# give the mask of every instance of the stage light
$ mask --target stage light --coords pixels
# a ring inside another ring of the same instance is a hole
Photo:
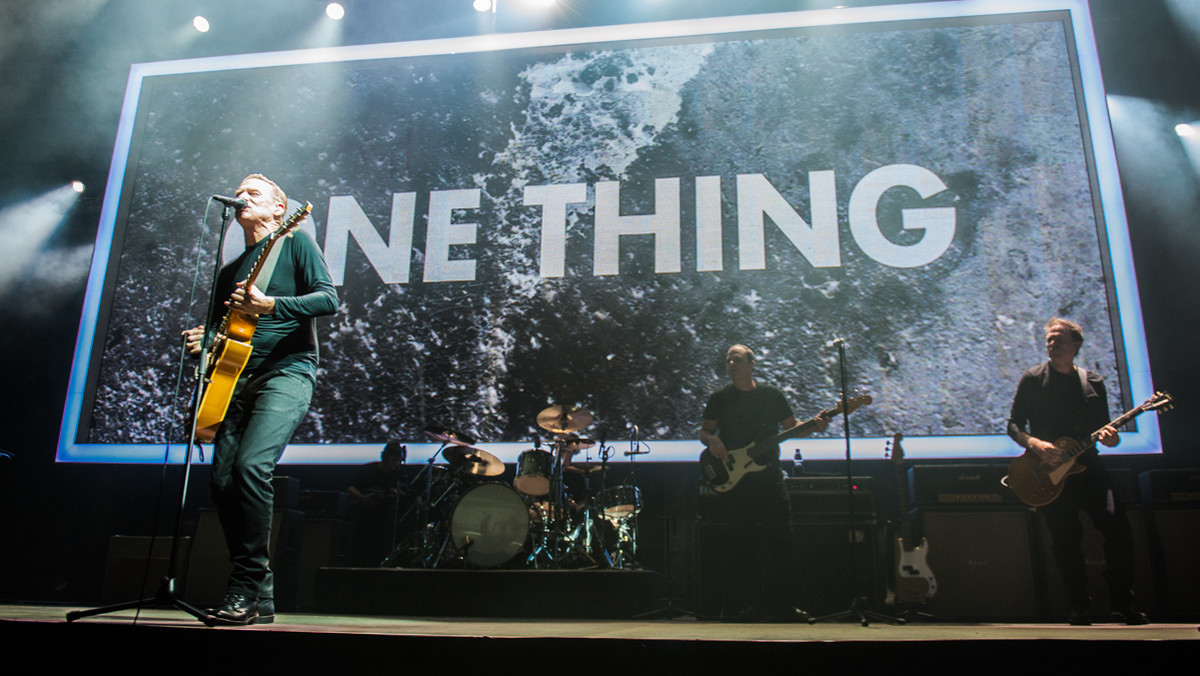
[[[26,268],[42,254],[47,241],[64,221],[68,212],[78,199],[83,184],[77,180],[22,203],[0,209],[0,237],[6,244],[0,251],[0,293],[4,293],[12,283],[27,272]]]
[[[346,9],[344,3],[321,1],[325,5],[324,16],[315,16],[306,30],[298,38],[299,44],[307,48],[326,48],[335,46],[341,43],[346,26],[342,20],[346,15]]]
[[[1196,121],[1177,123],[1174,127],[1174,131],[1196,175],[1200,177],[1200,120]]]
[[[493,9],[493,0],[474,0],[472,5],[474,9],[478,12],[486,12]]]
[[[197,32],[205,33],[210,30],[210,23],[204,16],[196,15],[192,21],[192,25]]]

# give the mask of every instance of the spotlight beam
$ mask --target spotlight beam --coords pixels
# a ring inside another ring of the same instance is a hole
[[[49,238],[62,223],[70,209],[76,202],[80,194],[73,184],[68,184],[25,202],[10,206],[0,211],[0,239],[6,243],[0,250],[0,294],[5,291],[37,256]]]

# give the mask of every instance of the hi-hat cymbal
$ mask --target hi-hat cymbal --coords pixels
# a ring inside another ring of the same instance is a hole
[[[555,442],[563,452],[573,453],[590,448],[596,444],[593,439],[582,438],[574,434],[565,434]]]
[[[449,465],[455,469],[477,476],[497,476],[503,473],[505,469],[502,461],[496,456],[481,449],[465,446],[449,446],[443,452],[443,456]]]
[[[587,462],[581,461],[579,462],[573,462],[563,468],[565,472],[586,474],[603,469],[603,463],[597,462]]]
[[[553,405],[541,411],[537,416],[537,424],[542,428],[551,432],[560,434],[578,431],[591,425],[594,419],[591,413],[586,409],[576,406]]]

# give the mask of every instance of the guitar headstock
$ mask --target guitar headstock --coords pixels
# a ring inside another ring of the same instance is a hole
[[[891,451],[891,458],[894,463],[901,464],[904,460],[904,452],[901,443],[903,435],[900,431],[893,434],[891,441],[888,444]]]
[[[282,225],[271,236],[272,239],[286,236],[290,236],[292,231],[310,214],[313,208],[310,202],[305,201],[304,206],[300,207],[288,217]]]
[[[871,404],[874,401],[871,395],[864,394],[851,397],[846,402],[846,412],[851,413],[863,406]],[[826,411],[829,417],[843,413],[842,403],[840,401],[836,406]]]
[[[1149,411],[1154,410],[1160,413],[1170,410],[1173,406],[1173,401],[1171,395],[1161,392],[1156,391],[1153,396],[1147,399],[1140,407],[1143,411]]]

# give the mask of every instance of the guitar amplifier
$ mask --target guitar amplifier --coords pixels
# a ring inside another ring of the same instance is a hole
[[[305,518],[323,518],[346,519],[349,513],[349,496],[345,491],[335,490],[300,490],[298,507],[305,513]]]
[[[274,475],[271,481],[274,493],[274,499],[273,504],[275,509],[297,509],[299,505],[300,483],[298,478],[281,475]]]
[[[1195,574],[1200,568],[1200,510],[1193,507],[1159,508],[1146,511],[1147,519],[1146,524],[1150,534],[1153,578],[1161,607],[1151,609],[1151,617],[1157,621],[1160,617],[1165,620],[1195,622],[1200,615],[1200,575]],[[1135,567],[1135,574],[1140,574],[1140,570]],[[1135,546],[1137,533],[1135,526]]]
[[[1021,505],[1014,492],[1000,482],[1007,474],[1007,465],[983,464],[953,464],[949,465],[915,465],[908,470],[909,492],[910,498],[916,506],[978,505]]]
[[[923,508],[918,514],[928,546],[928,568],[937,579],[937,593],[928,603],[929,612],[947,619],[979,621],[1033,620],[1040,616],[1037,576],[1033,564],[1036,551],[1032,534],[1033,522],[1028,509],[992,508],[973,509],[957,507]]]
[[[1200,469],[1159,469],[1142,472],[1139,477],[1142,498],[1146,504],[1157,505],[1189,506],[1200,504]]]
[[[172,541],[170,537],[159,537],[114,535],[110,537],[102,587],[102,602],[111,603],[138,598],[154,597],[161,579],[168,573]],[[176,555],[176,579],[186,579],[191,543],[191,537],[183,537],[180,541],[180,548]]]
[[[784,479],[792,514],[799,515],[814,513],[848,513],[848,495],[852,495],[853,507],[856,513],[874,515],[875,509],[874,501],[873,478],[868,476],[853,477],[852,491],[847,491],[847,480],[845,476],[827,475],[808,475]]]

